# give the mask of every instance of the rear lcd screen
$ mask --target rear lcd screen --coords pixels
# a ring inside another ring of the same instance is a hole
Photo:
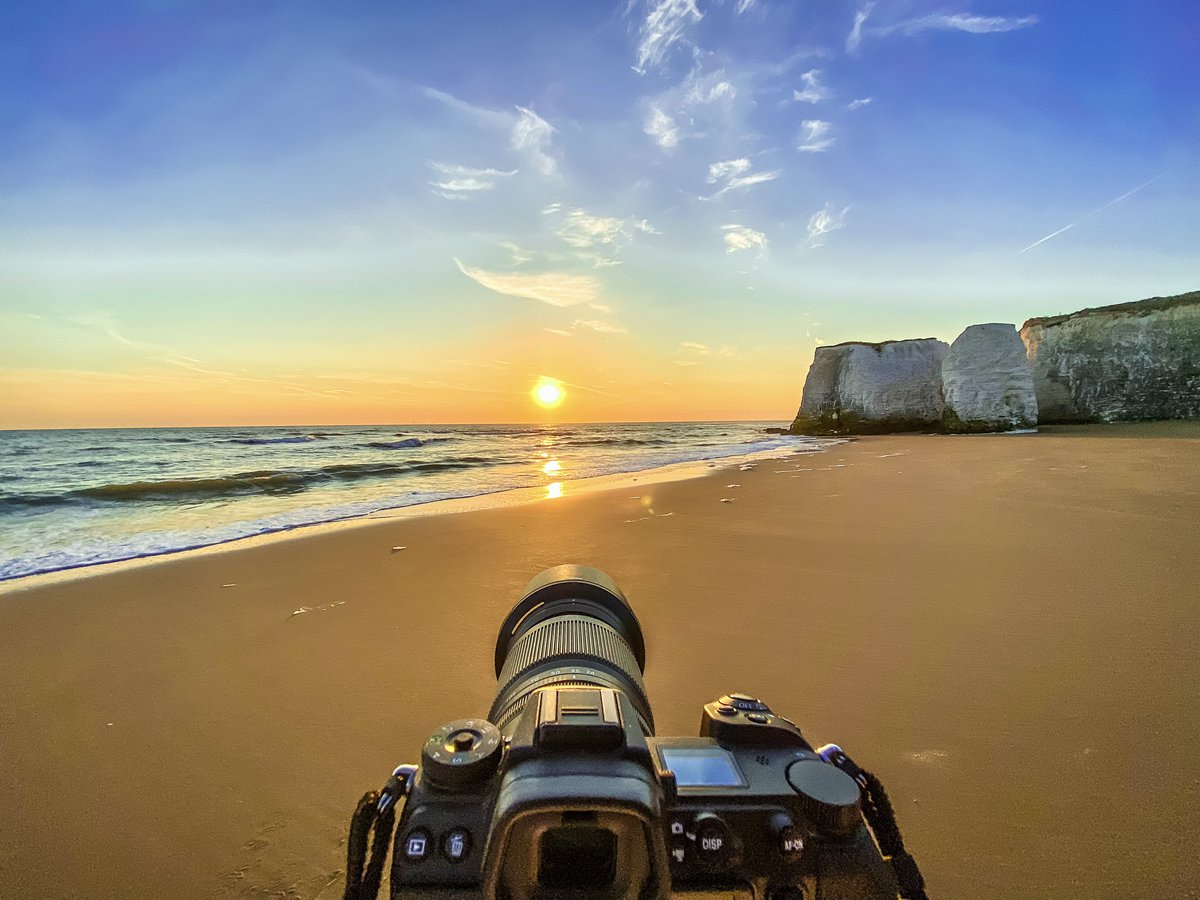
[[[731,753],[720,748],[660,748],[659,753],[665,767],[675,775],[677,785],[681,787],[744,787],[746,784]]]

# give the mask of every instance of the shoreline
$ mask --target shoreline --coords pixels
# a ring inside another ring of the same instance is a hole
[[[182,558],[215,554],[349,529],[368,527],[375,522],[496,509],[557,500],[562,497],[702,477],[724,469],[785,454],[824,452],[851,439],[835,437],[806,438],[819,443],[817,449],[805,451],[786,446],[705,460],[694,460],[576,479],[567,479],[536,487],[505,488],[464,497],[450,498],[382,509],[370,513],[298,525],[176,549],[102,562],[82,564],[0,580],[0,597],[26,590],[66,583],[99,575],[136,569]],[[561,486],[559,493],[549,493],[555,483]]]

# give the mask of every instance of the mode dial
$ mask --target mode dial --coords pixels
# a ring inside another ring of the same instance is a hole
[[[422,774],[435,785],[448,790],[462,789],[486,780],[496,771],[502,752],[502,737],[496,726],[483,719],[455,720],[442,726],[427,739],[422,750]]]

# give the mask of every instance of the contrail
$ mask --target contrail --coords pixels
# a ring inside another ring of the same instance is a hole
[[[1168,172],[1163,172],[1153,178],[1082,216],[1080,219],[1041,238],[1017,252],[1023,253],[1059,235],[1072,228],[1077,224],[1124,200],[1165,176]]]

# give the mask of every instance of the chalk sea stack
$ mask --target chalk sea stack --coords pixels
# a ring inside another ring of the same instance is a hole
[[[940,429],[944,408],[941,390],[942,364],[948,350],[948,344],[933,338],[874,343],[850,342],[817,348],[804,388],[801,406],[791,429],[791,433],[813,435],[882,433]]]
[[[1044,424],[1192,418],[1200,417],[1200,290],[1169,297],[1160,297],[1084,310],[1067,315],[1029,319],[1020,330],[1032,371],[1039,410],[1039,421]]]
[[[1038,406],[1031,372],[1024,345],[1012,324],[990,323],[969,326],[951,345],[942,366],[942,388],[945,404],[942,422],[943,430],[954,433],[991,432],[1035,428],[1038,423]]]

